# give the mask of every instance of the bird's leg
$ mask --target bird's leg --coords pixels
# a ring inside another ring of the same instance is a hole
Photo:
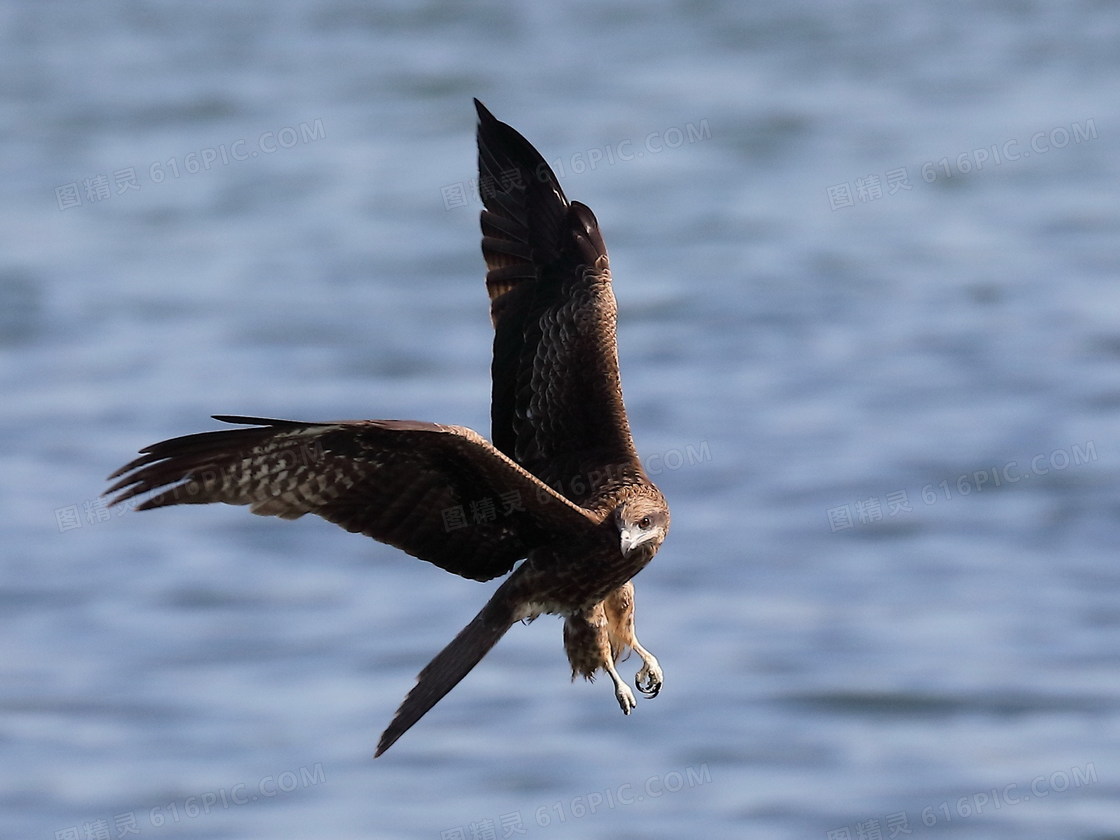
[[[663,672],[656,658],[641,645],[636,636],[634,625],[634,589],[632,582],[628,582],[611,593],[603,603],[613,655],[616,660],[630,648],[637,652],[644,663],[635,676],[635,683],[640,692],[647,697],[656,697],[663,683]]]
[[[602,665],[603,669],[608,673],[614,685],[616,698],[624,714],[628,715],[636,706],[636,700],[633,693],[619,675],[609,654],[609,642]]]
[[[612,680],[617,701],[624,714],[628,714],[636,705],[634,694],[621,678],[614,666],[614,654],[608,629],[608,623],[603,604],[599,603],[588,609],[572,613],[565,617],[564,632],[564,644],[572,669],[573,679],[580,674],[591,682],[600,668],[606,671]]]

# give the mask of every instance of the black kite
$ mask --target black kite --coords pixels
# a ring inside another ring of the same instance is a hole
[[[650,562],[667,534],[670,513],[664,498],[646,475],[634,447],[622,398],[616,350],[616,310],[606,250],[594,215],[585,205],[567,200],[550,166],[517,131],[495,119],[478,100],[479,189],[485,206],[481,219],[494,340],[491,444],[471,429],[413,421],[385,420],[306,422],[227,416],[214,419],[253,427],[196,434],[156,443],[112,475],[113,504],[153,492],[137,509],[218,502],[249,506],[253,513],[293,519],[310,512],[467,578],[483,581],[512,572],[477,616],[423,670],[378,743],[379,756],[464,677],[515,622],[547,613],[565,616],[564,643],[574,673],[590,679],[601,669],[607,671],[624,714],[635,706],[634,695],[615,670],[615,662],[630,648],[644,660],[635,682],[641,693],[654,697],[662,685],[662,669],[634,636],[632,577]]]

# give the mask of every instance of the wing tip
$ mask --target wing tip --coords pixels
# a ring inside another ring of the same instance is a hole
[[[386,752],[399,738],[402,733],[397,733],[390,737],[387,729],[382,735],[379,741],[373,757],[374,759],[378,758]]]
[[[212,419],[225,423],[236,425],[264,426],[279,427],[315,425],[307,423],[282,419],[235,415],[220,414],[218,415],[211,415]]]

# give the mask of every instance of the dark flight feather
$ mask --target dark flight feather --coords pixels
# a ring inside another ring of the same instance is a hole
[[[457,685],[506,633],[518,618],[512,609],[514,601],[503,597],[503,589],[512,588],[508,580],[473,620],[460,631],[452,641],[425,666],[418,676],[416,684],[402,702],[389,726],[385,729],[379,741],[374,757],[380,756],[440,700]],[[516,571],[510,581],[517,576]]]
[[[534,546],[574,528],[588,527],[593,518],[506,457],[470,429],[413,421],[374,420],[313,423],[220,415],[216,420],[257,424],[253,428],[192,434],[148,446],[141,456],[109,476],[120,479],[106,492],[118,493],[111,505],[148,493],[152,495],[136,507],[143,510],[178,504],[222,503],[251,506],[252,513],[294,519],[310,512],[352,531],[370,536],[469,579],[486,580],[508,572]]]
[[[548,163],[515,129],[499,121],[477,100],[480,191],[485,207],[481,215],[483,253],[488,266],[487,283],[495,332],[492,372],[492,436],[495,446],[550,485],[563,486],[566,494],[579,504],[594,505],[595,488],[587,481],[577,484],[571,478],[621,470],[640,475],[641,466],[633,445],[622,396],[616,350],[616,310],[606,249],[593,212],[583,204],[568,201]],[[581,494],[571,486],[586,487]]]

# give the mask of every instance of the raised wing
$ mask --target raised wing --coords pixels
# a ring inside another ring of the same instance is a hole
[[[482,248],[488,268],[486,280],[495,332],[493,367],[492,434],[495,446],[534,474],[583,505],[597,493],[587,476],[625,469],[640,471],[622,399],[616,347],[616,310],[606,249],[593,213],[585,205],[567,200],[552,170],[533,146],[511,127],[497,120],[477,99],[480,187],[485,207],[481,214]]]
[[[312,512],[353,532],[362,533],[464,577],[485,581],[507,572],[533,547],[595,525],[596,520],[535,478],[468,428],[409,421],[378,420],[313,423],[217,415],[224,422],[255,424],[252,428],[194,434],[157,443],[141,451],[145,453],[110,476],[119,479],[106,493],[120,492],[111,505],[152,492],[136,509],[218,502],[251,506],[251,512],[293,519]]]

